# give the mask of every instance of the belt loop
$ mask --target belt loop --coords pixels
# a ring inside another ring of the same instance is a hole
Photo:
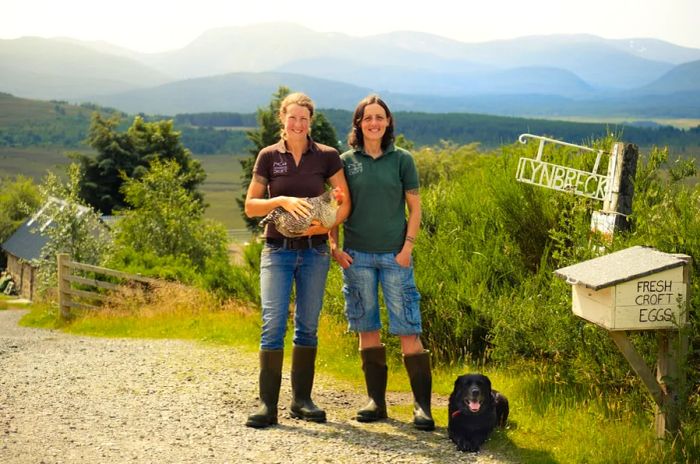
[[[308,236],[307,239],[308,244],[308,248],[314,248],[313,242],[312,240],[313,236]]]
[[[289,239],[285,238],[283,240],[283,244],[282,244],[284,249],[288,249],[290,248],[290,244]]]

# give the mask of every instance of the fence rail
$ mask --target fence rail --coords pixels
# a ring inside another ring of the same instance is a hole
[[[139,282],[145,284],[156,284],[158,280],[97,266],[71,261],[69,254],[57,254],[58,270],[58,295],[61,318],[66,319],[70,317],[71,308],[94,310],[99,308],[98,304],[107,299],[108,295],[103,292],[95,291],[99,289],[113,291],[121,286],[118,284],[98,278],[98,276],[110,276],[126,282]],[[76,275],[73,271],[80,271],[92,273],[95,277],[87,277],[83,275]],[[79,284],[85,287],[81,289],[73,288],[73,284]],[[86,290],[85,286],[95,288],[96,290]]]
[[[242,229],[227,229],[228,241],[236,243],[244,243],[249,242],[253,239],[254,235],[250,230],[244,228]]]

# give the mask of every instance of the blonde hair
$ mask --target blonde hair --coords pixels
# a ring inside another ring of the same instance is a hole
[[[280,134],[282,139],[286,139],[286,132],[284,126],[284,116],[286,115],[288,107],[295,104],[301,107],[308,109],[310,118],[312,118],[314,113],[314,104],[310,97],[303,93],[299,92],[294,92],[285,97],[280,104],[279,117],[282,126]]]
[[[308,109],[311,117],[313,117],[314,111],[314,104],[310,97],[303,93],[299,92],[295,92],[290,94],[284,98],[280,104],[279,115],[281,121],[287,111],[288,107],[294,104],[304,107]]]

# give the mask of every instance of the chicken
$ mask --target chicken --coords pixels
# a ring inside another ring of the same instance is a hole
[[[337,187],[322,194],[316,197],[306,199],[312,206],[308,217],[300,217],[296,218],[282,207],[277,207],[261,220],[259,224],[262,227],[269,223],[274,224],[277,230],[283,235],[290,238],[303,236],[307,229],[312,225],[320,225],[329,229],[335,224],[337,211],[344,198],[344,193]]]

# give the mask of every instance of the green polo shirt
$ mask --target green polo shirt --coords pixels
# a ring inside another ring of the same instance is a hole
[[[403,246],[407,223],[405,199],[405,191],[419,188],[419,179],[413,158],[407,150],[390,145],[380,157],[374,159],[359,149],[347,151],[341,155],[352,202],[352,212],[344,224],[344,247],[368,253],[380,253],[399,252]]]

